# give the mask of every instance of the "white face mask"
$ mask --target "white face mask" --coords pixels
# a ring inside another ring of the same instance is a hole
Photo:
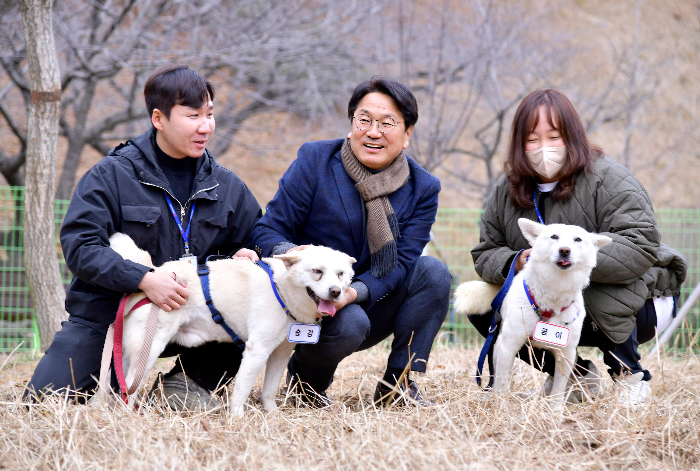
[[[567,156],[567,146],[561,146],[559,147],[545,147],[532,151],[525,151],[525,154],[532,169],[541,176],[547,179],[552,179],[558,174],[563,166]]]

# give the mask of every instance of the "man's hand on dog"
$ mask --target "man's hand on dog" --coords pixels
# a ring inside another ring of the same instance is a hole
[[[182,285],[177,282],[175,273],[167,272],[147,272],[138,286],[150,300],[160,307],[163,311],[168,312],[179,308],[184,305],[189,294],[184,283]]]
[[[244,248],[240,248],[237,252],[233,254],[232,258],[237,260],[244,259],[248,259],[253,262],[260,260],[256,252],[252,250]]]
[[[292,247],[285,252],[285,253],[289,253],[291,252],[304,250],[306,248],[310,246],[310,245],[306,244],[308,245],[301,245]]]
[[[353,303],[357,298],[357,291],[353,288],[348,286],[345,291],[344,297],[342,302],[334,301],[333,302],[337,312],[338,311],[347,305]]]
[[[523,269],[532,250],[532,248],[529,248],[520,253],[517,260],[516,259],[515,272],[516,274],[521,270]]]

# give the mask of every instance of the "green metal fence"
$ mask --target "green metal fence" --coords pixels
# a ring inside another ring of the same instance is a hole
[[[20,350],[30,350],[38,347],[38,336],[24,271],[22,241],[24,188],[0,186],[0,352],[9,352],[22,342]],[[427,249],[428,253],[441,259],[449,266],[455,285],[476,278],[470,253],[471,248],[478,242],[481,210],[459,209],[439,209],[432,232],[433,238]],[[681,210],[671,209],[662,209],[656,211],[664,242],[684,254],[690,266],[689,274],[682,291],[681,304],[700,280],[700,209]],[[443,326],[444,334],[449,340],[462,343],[479,343],[478,335],[467,320],[450,309],[449,317]],[[700,334],[700,308],[695,307],[689,315],[688,321],[675,337],[674,347],[683,347],[697,344],[696,334]],[[67,209],[68,201],[56,201],[55,220],[57,232]],[[69,283],[71,275],[66,268],[57,243],[57,251],[65,285]]]

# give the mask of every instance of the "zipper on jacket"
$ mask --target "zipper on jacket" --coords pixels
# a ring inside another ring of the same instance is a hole
[[[155,184],[144,182],[145,181],[140,181],[142,184],[153,187],[158,188],[164,191],[177,202],[181,209],[181,223],[184,223],[185,211],[185,207],[183,207],[182,203],[170,192],[166,189],[165,188]]]
[[[217,184],[209,188],[202,189],[193,194],[187,201],[185,205],[186,208],[187,206],[192,199],[198,194],[202,192],[211,190],[219,186],[218,182]],[[183,210],[183,218],[184,216],[184,208]]]
[[[202,189],[193,194],[187,201],[184,206],[182,204],[173,194],[166,189],[158,185],[141,181],[142,184],[158,188],[164,191],[174,199],[177,201],[180,206],[181,210],[181,223],[185,224],[184,223],[185,213],[186,208],[189,204],[192,199],[198,194],[202,192],[211,190],[219,186],[218,182],[216,185],[209,188]]]

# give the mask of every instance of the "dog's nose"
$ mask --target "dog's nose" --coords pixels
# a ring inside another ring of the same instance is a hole
[[[336,286],[334,286],[329,289],[329,293],[332,298],[337,298],[340,296],[341,292],[340,288]]]
[[[563,257],[567,257],[570,255],[571,251],[571,249],[567,247],[563,247],[559,249],[560,256]]]

